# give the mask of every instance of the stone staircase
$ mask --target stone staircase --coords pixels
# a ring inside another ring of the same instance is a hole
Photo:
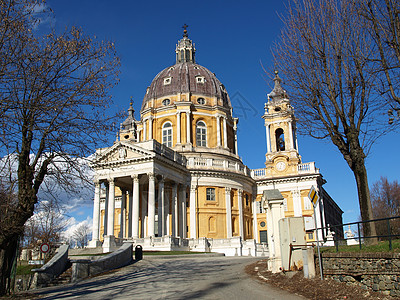
[[[47,286],[56,286],[71,283],[72,275],[72,264],[69,262],[66,270],[60,275],[52,280]]]

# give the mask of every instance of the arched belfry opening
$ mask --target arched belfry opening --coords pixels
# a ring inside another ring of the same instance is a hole
[[[278,128],[275,132],[276,147],[277,151],[285,151],[285,145],[284,132],[282,128]]]

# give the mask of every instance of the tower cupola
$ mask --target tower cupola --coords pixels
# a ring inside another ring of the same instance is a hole
[[[184,28],[183,37],[180,41],[179,39],[177,46],[176,44],[176,64],[180,63],[189,62],[195,63],[195,50],[196,52],[195,46],[192,41],[188,37],[187,29],[188,25],[185,24],[183,27]]]

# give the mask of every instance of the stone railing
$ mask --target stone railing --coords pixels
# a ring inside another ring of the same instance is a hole
[[[319,173],[319,169],[315,167],[315,162],[311,162],[307,163],[303,163],[298,165],[297,168],[299,174],[312,174]],[[258,178],[267,176],[266,175],[266,170],[265,168],[261,168],[259,169],[255,169],[251,170],[251,176],[254,178]]]
[[[151,150],[160,155],[176,162],[182,165],[186,165],[186,158],[177,152],[162,144],[155,140],[151,140],[143,142],[137,143],[135,144],[147,150]]]
[[[50,283],[50,281],[58,276],[65,271],[69,263],[68,258],[68,251],[69,245],[61,245],[52,259],[40,268],[36,269],[32,269],[32,272],[36,272],[35,273],[33,281],[33,286],[38,288],[39,287],[43,287]]]
[[[232,161],[224,159],[207,158],[195,157],[189,157],[187,161],[186,167],[189,169],[201,169],[218,170],[222,170],[229,171],[242,174],[247,176],[250,175],[250,170],[248,167],[237,161]]]

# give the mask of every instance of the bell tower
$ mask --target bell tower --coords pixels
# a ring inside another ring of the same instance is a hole
[[[267,147],[265,167],[266,165],[266,175],[277,176],[281,176],[298,174],[298,166],[301,162],[301,158],[298,152],[297,138],[296,133],[296,122],[294,114],[294,110],[291,105],[285,90],[281,86],[282,81],[275,70],[274,85],[274,89],[268,95],[268,101],[265,105],[265,112],[262,118],[265,120]]]

